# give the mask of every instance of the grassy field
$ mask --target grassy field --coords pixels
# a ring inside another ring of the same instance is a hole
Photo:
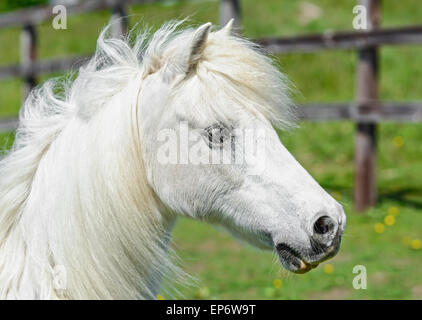
[[[280,132],[281,140],[318,182],[344,205],[348,216],[348,223],[341,250],[338,256],[305,275],[293,275],[283,271],[272,253],[258,251],[234,240],[225,233],[210,226],[184,219],[180,220],[174,232],[174,246],[184,262],[184,269],[199,280],[195,286],[179,288],[185,298],[275,299],[348,299],[422,299],[422,179],[422,124],[403,124],[387,123],[379,126],[378,169],[379,204],[364,214],[358,214],[353,209],[352,202],[354,138],[354,124],[347,122],[337,123],[302,123],[301,127],[290,132]],[[352,28],[354,0],[285,1],[273,0],[260,1],[242,0],[243,34],[249,37],[317,32],[332,29],[348,30]],[[356,53],[352,52],[325,52],[316,54],[295,54],[274,57],[296,87],[295,101],[349,101],[354,98]],[[387,100],[422,100],[422,46],[388,47],[381,50],[380,96]],[[47,22],[40,27],[40,57],[44,58],[93,52],[98,31],[107,23],[108,11],[99,13],[80,15],[69,18],[67,30],[55,31]],[[155,28],[168,19],[190,16],[193,22],[218,22],[218,1],[169,1],[162,5],[137,6],[131,9],[131,24],[140,21]],[[384,0],[382,26],[410,25],[422,22],[422,13],[419,0]],[[0,81],[0,116],[16,114],[19,108],[20,80]],[[15,29],[0,30],[0,44],[8,43],[8,50],[0,50],[0,65],[18,61],[19,30]],[[367,267],[368,279],[367,290],[353,290],[353,268],[356,264]],[[307,21],[306,6],[310,1],[319,8],[319,16]],[[13,133],[0,134],[0,145],[8,148],[13,140]]]

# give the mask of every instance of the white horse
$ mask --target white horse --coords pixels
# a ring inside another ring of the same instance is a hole
[[[294,119],[285,78],[265,55],[253,44],[232,34],[231,23],[219,31],[211,32],[209,23],[196,28],[180,30],[179,23],[168,23],[150,37],[146,33],[127,39],[106,37],[106,29],[99,37],[95,56],[80,70],[76,79],[58,88],[58,81],[51,81],[32,91],[20,113],[20,122],[13,148],[0,162],[0,298],[57,299],[147,299],[156,297],[163,277],[172,272],[179,273],[168,250],[171,230],[179,215],[223,226],[236,236],[258,247],[275,250],[283,266],[292,272],[304,273],[336,254],[346,221],[342,207],[328,195],[282,145],[273,125],[284,128],[292,124]],[[247,153],[243,148],[247,130],[264,133],[250,138],[261,145],[259,161],[213,164],[159,160],[163,145],[162,133],[170,130],[181,135],[182,122],[191,131],[188,141],[177,141],[178,145],[188,143],[188,149],[180,148],[179,157],[185,157],[194,143],[211,154],[230,149],[229,159],[234,149]]]

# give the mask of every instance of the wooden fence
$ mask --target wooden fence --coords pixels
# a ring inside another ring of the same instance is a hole
[[[358,51],[356,98],[354,102],[342,104],[304,104],[301,109],[301,116],[304,120],[319,121],[350,120],[356,122],[355,154],[355,206],[357,210],[362,211],[376,203],[377,194],[376,181],[376,133],[377,123],[384,121],[411,122],[422,122],[422,102],[411,103],[407,102],[392,103],[378,101],[378,47],[382,45],[405,45],[422,43],[422,25],[401,28],[379,29],[381,0],[357,0],[360,4],[366,7],[368,13],[367,18],[368,30],[349,32],[332,32],[321,34],[279,38],[280,37],[254,39],[270,53],[277,54],[300,52],[315,52],[323,50],[354,50]],[[0,67],[0,80],[11,77],[21,77],[24,81],[24,96],[35,85],[38,74],[64,71],[76,67],[90,56],[81,56],[42,60],[37,60],[37,39],[36,24],[54,17],[52,6],[41,6],[0,15],[0,28],[16,26],[22,27],[21,36],[21,64]],[[157,0],[86,0],[67,7],[67,15],[106,9],[111,10],[111,19],[118,22],[113,24],[113,34],[123,34],[129,25],[126,17],[128,5],[161,2]],[[241,24],[241,0],[220,0],[220,24],[225,25],[231,18],[235,18],[235,23],[239,28]],[[17,124],[17,118],[2,118],[0,122],[0,131],[13,130]],[[351,12],[351,22],[353,17]]]

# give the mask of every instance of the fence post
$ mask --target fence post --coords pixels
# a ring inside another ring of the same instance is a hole
[[[355,199],[355,207],[357,211],[363,211],[369,207],[375,205],[377,200],[376,165],[376,161],[377,157],[376,153],[377,141],[376,137],[377,131],[377,127],[375,122],[369,123],[358,122],[355,143],[355,189],[354,193]],[[359,56],[357,70],[357,84],[356,82],[357,93],[356,97],[358,109],[358,114],[375,111],[380,107],[377,101],[378,95],[378,51],[376,47],[369,47],[358,51]],[[359,3],[366,7],[367,15],[367,22],[368,30],[378,29],[380,16],[380,0],[360,0]]]
[[[36,29],[34,25],[29,24],[23,26],[20,37],[20,61],[23,78],[22,100],[24,101],[29,93],[36,85],[37,81],[35,72],[34,67],[34,63],[37,58],[37,36]]]
[[[120,1],[122,2],[117,1],[115,5],[112,8],[112,12],[110,22],[111,22],[112,36],[115,37],[120,37],[126,35],[126,34],[128,30],[128,23],[127,10],[126,6],[125,1]]]
[[[220,3],[220,26],[222,27],[226,25],[233,17],[234,20],[234,25],[237,30],[240,26],[240,0],[221,0]]]

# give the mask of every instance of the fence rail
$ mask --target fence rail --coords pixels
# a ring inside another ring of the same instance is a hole
[[[78,56],[59,58],[47,59],[43,60],[35,61],[28,67],[24,68],[21,64],[17,64],[5,66],[0,67],[0,79],[6,79],[12,77],[24,77],[25,73],[30,72],[37,74],[47,74],[55,72],[61,72],[76,68],[80,66],[89,59],[92,55],[82,55]]]
[[[345,120],[365,123],[396,122],[402,122],[413,123],[422,122],[422,103],[414,102],[382,102],[378,111],[368,113],[360,112],[356,109],[365,109],[365,106],[359,106],[353,103],[312,103],[299,105],[298,112],[299,119],[318,122],[335,121],[343,121]],[[18,121],[17,117],[8,117],[0,119],[0,132],[13,130],[16,128]]]
[[[284,37],[263,38],[253,40],[270,53],[277,54],[300,52],[313,52],[325,50],[354,50],[358,52],[358,58],[356,78],[357,84],[356,101],[348,103],[313,103],[300,106],[300,117],[305,120],[316,121],[335,121],[348,120],[356,122],[355,164],[356,168],[355,183],[355,207],[362,211],[376,202],[376,123],[387,121],[404,122],[422,122],[422,102],[382,102],[378,100],[378,47],[384,45],[401,45],[422,44],[422,25],[397,28],[379,29],[381,0],[359,0],[358,2],[368,10],[367,21],[370,28],[364,31],[342,32],[331,31],[319,34]],[[37,60],[37,38],[36,25],[41,22],[53,18],[53,6],[40,6],[35,8],[25,9],[6,14],[0,15],[0,28],[21,26],[21,60],[19,64],[0,66],[0,79],[19,77],[24,79],[24,96],[35,85],[38,74],[65,71],[79,66],[90,57],[89,55],[57,58],[45,60]],[[112,31],[114,35],[124,34],[128,28],[127,9],[128,5],[161,2],[160,0],[86,0],[66,7],[68,15],[107,9],[111,10],[111,21],[120,21],[113,24]],[[220,0],[220,25],[226,24],[231,18],[235,18],[235,25],[240,28],[241,12],[241,0]],[[0,118],[0,131],[13,130],[17,125],[17,118]]]
[[[290,37],[281,37],[254,39],[253,41],[260,45],[267,51],[274,54],[314,52],[324,50],[350,50],[362,49],[376,45],[401,45],[422,44],[422,25],[420,26],[412,27],[377,30],[365,32],[334,32],[304,36]],[[89,60],[90,55],[77,56],[35,61],[31,67],[35,73],[41,73],[62,72],[78,66],[84,61]],[[0,79],[12,77],[22,77],[23,73],[21,64],[13,64],[15,65],[0,66]]]
[[[376,111],[372,110],[367,110],[369,106],[363,105],[360,106],[355,103],[342,103],[322,104],[314,103],[301,105],[299,109],[299,117],[304,120],[321,121],[339,121],[346,120],[364,123],[397,122],[412,122],[414,123],[422,121],[422,103],[418,102],[381,102]]]
[[[370,47],[384,45],[397,45],[422,44],[422,25],[398,28],[391,28],[380,30],[345,32],[335,32],[331,31],[320,34],[289,37],[282,38],[278,37],[256,39],[255,41],[272,53],[276,54],[280,54],[296,52],[313,52],[323,50],[332,50],[336,49],[349,50],[353,50],[364,49]]]
[[[298,112],[299,119],[303,120],[319,122],[334,121],[346,121],[344,120],[366,123],[393,122],[398,122],[413,123],[422,122],[422,103],[414,102],[401,103],[397,102],[382,102],[378,112],[371,112],[366,114],[357,110],[358,108],[365,109],[365,106],[359,106],[353,103],[330,103],[322,104],[314,103],[299,105]],[[16,129],[18,122],[18,117],[8,117],[4,118],[0,118],[0,132],[5,131],[10,131]]]
[[[25,25],[35,25],[46,20],[52,19],[55,15],[53,12],[54,5],[42,5],[40,6],[17,10],[10,13],[2,14],[0,17],[0,28],[9,27],[13,27]],[[124,7],[136,4],[143,4],[163,2],[163,0],[83,0],[71,5],[66,5],[67,14],[70,15],[81,13],[87,13],[101,10],[112,9],[118,7]]]

